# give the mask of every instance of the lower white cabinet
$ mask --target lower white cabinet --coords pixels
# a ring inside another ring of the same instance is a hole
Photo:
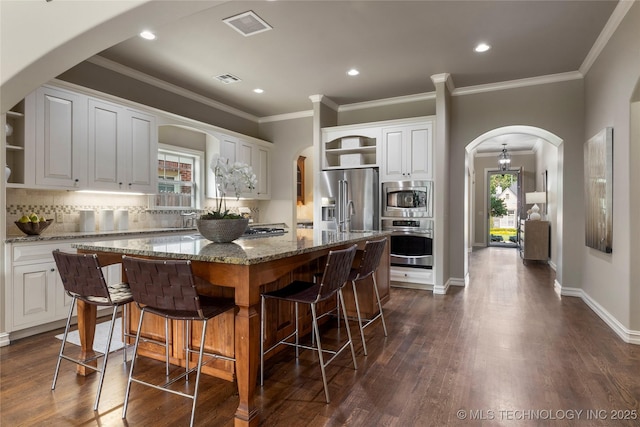
[[[10,332],[40,325],[66,318],[71,299],[66,295],[52,255],[52,250],[73,251],[70,243],[43,243],[37,244],[14,244],[10,251],[11,257],[11,277],[5,289],[7,305],[5,322]]]
[[[34,264],[20,265],[13,267],[13,291],[12,299],[13,313],[11,321],[13,330],[21,329],[56,320],[56,295],[58,287],[59,276],[56,271],[56,263],[48,262]]]
[[[399,287],[418,288],[424,288],[425,286],[432,287],[434,283],[433,269],[424,269],[408,267],[398,267],[392,266],[390,272],[390,280],[393,282],[393,286]]]

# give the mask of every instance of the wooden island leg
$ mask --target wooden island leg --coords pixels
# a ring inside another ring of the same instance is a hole
[[[258,304],[249,306],[240,306],[235,318],[235,344],[236,372],[239,396],[239,405],[235,415],[234,427],[257,427],[259,423],[258,411],[255,405],[255,393],[259,361],[259,351],[260,327],[258,309]]]
[[[79,337],[81,345],[81,354],[80,359],[85,360],[96,355],[93,348],[97,314],[97,307],[92,304],[88,304],[83,301],[79,300],[77,302],[77,316]],[[77,365],[76,371],[78,375],[86,376],[97,372],[81,365]],[[97,360],[90,361],[86,364],[97,367]]]

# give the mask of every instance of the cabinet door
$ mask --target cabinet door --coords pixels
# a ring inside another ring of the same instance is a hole
[[[256,194],[259,199],[270,199],[270,150],[264,147],[258,146],[256,149],[256,159],[254,172],[257,178]]]
[[[432,179],[432,133],[431,124],[427,125],[422,125],[409,127],[406,131],[407,137],[408,150],[406,150],[406,160],[409,167],[407,171],[412,179]]]
[[[13,267],[13,326],[12,330],[16,330],[34,326],[55,320],[56,286],[57,274],[55,262],[42,263],[17,266]]]
[[[42,87],[37,90],[36,113],[36,183],[44,186],[66,188],[80,188],[86,186],[86,96],[47,87]]]
[[[88,135],[88,159],[89,187],[93,189],[108,190],[118,190],[122,188],[122,181],[125,176],[126,162],[120,162],[119,158],[124,156],[126,132],[124,128],[123,111],[122,107],[90,98],[89,102]]]
[[[382,180],[398,180],[406,178],[406,167],[404,164],[404,153],[405,149],[404,142],[404,133],[403,128],[392,128],[383,130],[383,151],[384,155],[383,166]]]
[[[126,116],[127,121],[125,128],[129,135],[126,139],[127,144],[127,148],[124,152],[125,158],[119,158],[119,161],[127,164],[127,175],[124,181],[126,186],[124,189],[128,191],[151,193],[157,191],[157,130],[155,122],[155,117],[135,110],[128,110]]]

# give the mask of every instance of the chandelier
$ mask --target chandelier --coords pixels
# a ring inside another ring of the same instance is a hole
[[[511,161],[511,157],[508,153],[506,148],[506,144],[502,144],[503,148],[501,152],[498,157],[498,160],[500,171],[506,171],[509,169]]]

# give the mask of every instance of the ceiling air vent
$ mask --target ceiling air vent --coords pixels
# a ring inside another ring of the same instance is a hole
[[[273,29],[273,28],[252,11],[248,11],[225,19],[223,21],[244,36],[249,36]]]
[[[214,77],[221,82],[225,84],[229,84],[239,82],[241,81],[241,79],[231,74],[224,74],[220,75]]]

